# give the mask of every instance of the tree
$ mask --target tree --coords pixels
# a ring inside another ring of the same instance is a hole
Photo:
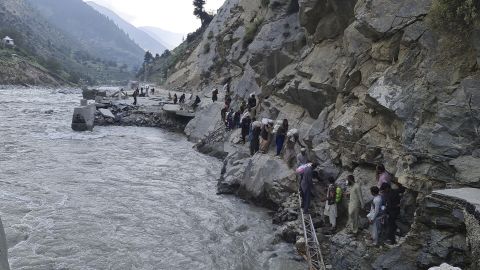
[[[155,56],[155,60],[159,60],[160,59],[160,55],[157,53]]]
[[[194,10],[193,14],[198,18],[201,20],[202,27],[209,24],[212,19],[213,19],[213,15],[212,15],[205,11],[204,6],[205,4],[205,0],[193,0]]]
[[[149,51],[148,50],[145,54],[144,59],[144,63],[149,63],[153,61],[154,59],[154,58],[151,52]]]

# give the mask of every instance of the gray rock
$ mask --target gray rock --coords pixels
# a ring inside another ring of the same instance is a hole
[[[358,23],[355,27],[364,35],[372,39],[379,39],[384,36],[393,34],[415,22],[422,19],[428,12],[431,2],[430,0],[422,0],[418,1],[412,0],[403,1],[385,0],[360,0],[355,7],[355,16]]]
[[[110,110],[106,109],[100,109],[98,110],[102,115],[103,116],[107,118],[115,118],[115,117]]]
[[[457,180],[466,185],[471,186],[480,187],[480,159],[472,156],[462,156],[451,161],[450,160],[450,165],[454,166],[454,167],[457,172],[456,176]]]

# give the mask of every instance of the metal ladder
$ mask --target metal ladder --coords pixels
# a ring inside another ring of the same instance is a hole
[[[320,245],[318,240],[313,222],[310,214],[304,214],[303,210],[300,206],[300,210],[303,227],[305,243],[306,247],[306,253],[309,270],[326,270],[325,264],[323,258],[321,251]],[[298,198],[301,206],[301,198],[299,193]]]

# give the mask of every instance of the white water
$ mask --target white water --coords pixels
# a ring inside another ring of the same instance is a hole
[[[270,269],[305,269],[305,264],[298,261],[292,246],[285,244],[272,245],[274,228],[266,211],[249,205],[235,198],[216,195],[216,182],[222,162],[193,151],[192,146],[183,136],[156,129],[131,127],[96,127],[94,132],[76,133],[70,130],[71,113],[81,97],[78,93],[62,94],[57,91],[38,89],[0,89],[0,211],[6,231],[9,249],[9,260],[12,269]]]

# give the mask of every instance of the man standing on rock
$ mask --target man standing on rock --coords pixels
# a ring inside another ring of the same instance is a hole
[[[282,151],[289,125],[287,119],[284,119],[282,124],[278,129],[276,135],[276,156],[280,156],[281,152]]]
[[[347,184],[349,188],[349,194],[350,198],[348,206],[348,224],[347,226],[351,232],[355,235],[358,233],[359,225],[359,217],[360,209],[363,209],[364,203],[362,194],[360,186],[355,180],[353,175],[347,175]]]
[[[396,189],[392,189],[391,185],[386,183],[382,184],[380,189],[382,192],[383,198],[385,202],[386,212],[387,217],[386,220],[386,233],[387,243],[392,245],[396,244],[396,232],[397,228],[396,221],[400,213],[401,193],[402,195],[405,191],[404,187],[400,183],[394,182],[397,187]]]
[[[215,88],[212,93],[212,101],[215,103],[218,99],[218,90],[219,89]]]
[[[139,94],[139,90],[138,88],[133,92],[133,96],[134,100],[133,105],[137,105],[137,98]]]
[[[246,140],[246,136],[249,134],[251,121],[250,116],[248,113],[242,120],[241,123],[241,136],[243,144],[245,144]]]
[[[306,166],[302,174],[302,177],[300,185],[300,191],[302,200],[302,204],[301,206],[305,215],[309,213],[310,204],[311,200],[311,194],[313,187],[313,174],[314,170],[318,167],[318,163],[314,162],[310,166]]]
[[[260,143],[259,138],[261,131],[261,127],[254,122],[252,125],[252,137],[250,143],[250,152],[251,156],[252,156],[259,151],[259,147]]]
[[[371,193],[374,198],[372,202],[370,211],[367,217],[371,226],[371,232],[372,242],[374,246],[379,246],[379,241],[381,230],[382,224],[382,220],[384,217],[383,201],[382,197],[379,193],[379,188],[375,186],[370,189]]]
[[[380,188],[384,182],[390,184],[392,178],[389,172],[387,172],[383,164],[379,164],[376,169],[377,179],[377,187]]]
[[[335,184],[335,180],[332,176],[329,179],[329,185],[327,189],[327,198],[325,203],[324,216],[328,216],[332,231],[336,230],[337,221],[336,223],[337,215],[337,204],[341,202],[342,196],[342,189],[338,186]]]
[[[298,167],[307,163],[308,163],[308,157],[306,152],[306,148],[301,148],[300,152],[297,156],[297,167]]]

